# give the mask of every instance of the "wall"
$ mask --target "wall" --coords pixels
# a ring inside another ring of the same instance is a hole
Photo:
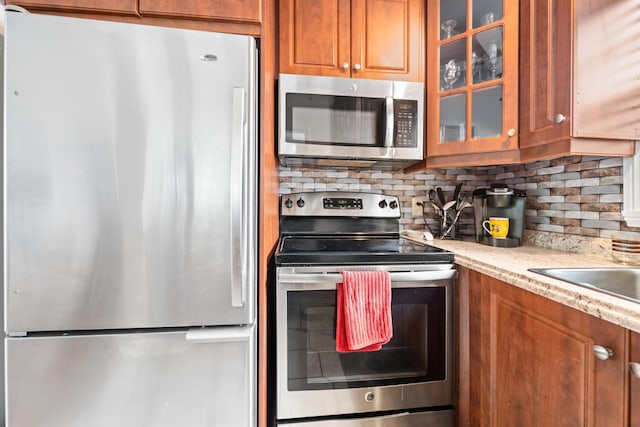
[[[486,187],[494,181],[527,191],[526,214],[527,235],[535,241],[536,236],[549,233],[553,236],[609,239],[616,230],[640,231],[640,229],[626,227],[621,215],[623,198],[622,187],[622,158],[573,156],[554,160],[541,161],[522,165],[460,169],[430,170],[412,174],[405,174],[401,172],[346,169],[279,168],[280,193],[332,190],[384,193],[399,196],[402,208],[402,228],[424,229],[424,219],[411,216],[411,197],[420,197],[425,199],[429,189],[441,187],[449,199],[456,184],[463,183],[462,189],[470,195],[475,188]],[[469,207],[461,221],[460,234],[473,235],[472,211]],[[432,208],[428,205],[425,212],[429,224],[435,224],[435,216]]]

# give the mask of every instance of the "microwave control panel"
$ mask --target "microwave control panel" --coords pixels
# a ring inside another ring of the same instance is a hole
[[[413,100],[394,100],[395,129],[394,132],[394,147],[417,147],[417,110],[418,108],[417,101]]]

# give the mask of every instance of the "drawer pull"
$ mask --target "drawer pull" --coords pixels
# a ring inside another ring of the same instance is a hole
[[[600,360],[608,360],[609,358],[614,356],[614,353],[612,349],[599,345],[594,345],[593,348],[593,352],[595,357]]]
[[[629,364],[629,369],[633,376],[634,376],[639,379],[640,379],[640,363],[636,362],[632,362],[630,363]]]

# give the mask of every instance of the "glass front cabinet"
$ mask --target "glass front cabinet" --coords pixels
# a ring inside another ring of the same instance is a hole
[[[437,0],[428,3],[427,26],[428,53],[427,90],[427,124],[426,128],[427,154],[426,167],[435,167],[507,163],[518,161],[518,2],[510,0]]]

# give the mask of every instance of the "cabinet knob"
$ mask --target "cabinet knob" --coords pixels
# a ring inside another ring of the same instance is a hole
[[[357,71],[361,69],[361,65],[357,63],[356,63],[353,68],[353,69]]]
[[[637,378],[640,379],[640,363],[636,362],[632,362],[630,363],[629,364],[629,369],[632,374],[633,375]]]
[[[554,123],[557,124],[563,123],[566,119],[566,117],[562,114],[556,114],[554,117]]]
[[[342,66],[341,66],[343,70],[347,70],[349,67],[349,63],[347,62],[342,63]]]
[[[593,352],[595,357],[600,360],[608,360],[609,358],[614,356],[614,353],[612,349],[599,345],[594,345],[593,348]]]
[[[512,137],[516,135],[516,133],[515,129],[510,129],[507,131],[507,135],[510,137]]]

